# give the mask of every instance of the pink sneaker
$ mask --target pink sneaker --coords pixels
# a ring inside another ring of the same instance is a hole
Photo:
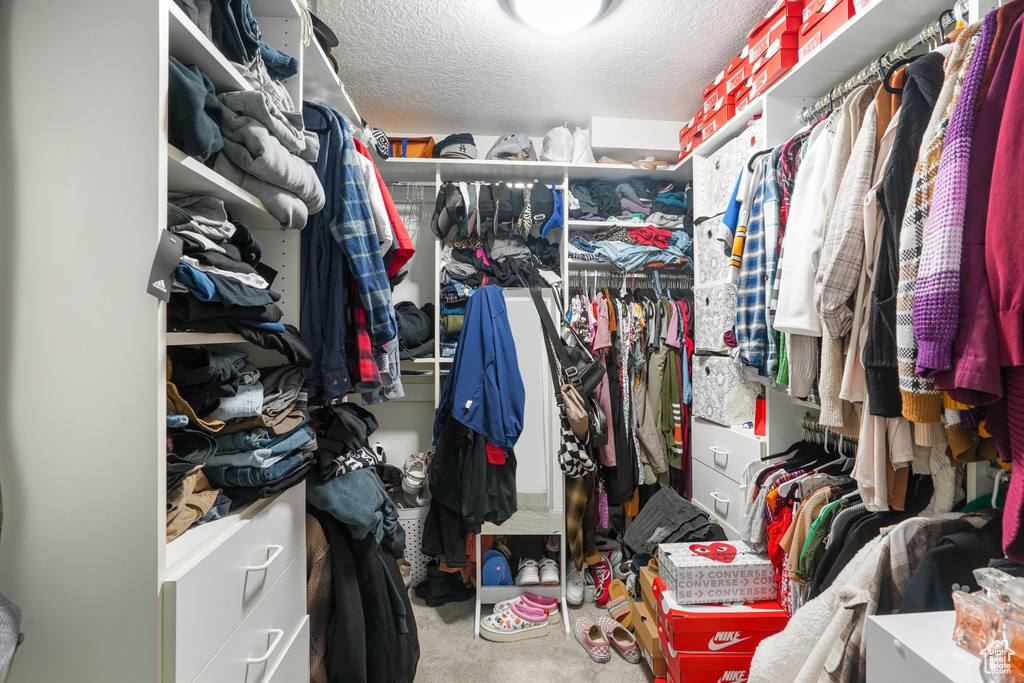
[[[642,655],[640,648],[633,634],[618,622],[608,617],[603,617],[598,620],[597,625],[604,634],[609,642],[620,654],[627,661],[635,664],[640,662]]]
[[[497,642],[511,642],[544,636],[549,632],[550,624],[547,613],[542,610],[534,609],[517,602],[513,602],[508,609],[502,612],[484,617],[481,621],[480,636],[485,639]]]
[[[591,567],[595,586],[595,600],[598,606],[605,606],[609,600],[609,588],[612,578],[612,571],[610,566],[606,560],[602,560]]]
[[[518,603],[523,606],[533,609],[539,610],[547,613],[550,625],[556,625],[560,623],[561,619],[558,600],[556,599],[543,597],[527,592],[511,600],[496,604],[493,610],[495,614],[508,610],[513,603]]]
[[[576,622],[575,635],[576,639],[583,647],[594,661],[600,663],[607,663],[610,659],[609,641],[601,629],[586,617],[582,617]]]

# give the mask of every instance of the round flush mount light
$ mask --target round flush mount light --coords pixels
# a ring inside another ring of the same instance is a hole
[[[595,21],[609,10],[614,0],[498,0],[512,16],[538,31],[556,35],[562,35],[574,32]]]

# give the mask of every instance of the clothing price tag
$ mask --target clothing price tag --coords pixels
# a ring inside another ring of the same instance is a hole
[[[172,282],[174,273],[183,252],[183,240],[166,230],[161,233],[159,242],[149,278],[148,293],[166,302],[170,300]]]
[[[269,286],[273,286],[274,281],[278,275],[278,271],[263,263],[258,263],[254,267],[258,274],[266,280]]]

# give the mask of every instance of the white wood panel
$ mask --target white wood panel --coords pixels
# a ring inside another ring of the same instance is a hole
[[[195,679],[194,683],[264,683],[268,682],[288,651],[288,644],[308,621],[305,605],[306,583],[306,566],[304,555],[295,558],[278,581],[245,619]],[[249,659],[263,658],[269,651],[272,655],[263,663],[248,663]],[[180,677],[168,679],[164,683],[183,683],[188,679]],[[278,641],[277,632],[283,632]]]
[[[254,518],[237,526],[233,533],[176,571],[165,583],[165,644],[164,655],[165,675],[168,680],[191,681],[281,576],[291,561],[297,557],[304,562],[305,534],[305,486],[300,485],[287,491]],[[262,570],[249,570],[268,562],[269,566]],[[304,613],[304,601],[298,605]]]
[[[270,46],[299,60],[302,52],[302,26],[300,20],[296,17],[262,16],[255,14],[263,41]],[[297,110],[301,111],[303,94],[302,79],[302,66],[300,60],[300,70],[294,77],[284,80],[283,82]],[[278,3],[284,5],[290,3]]]
[[[255,237],[259,240],[262,250],[261,262],[279,272],[271,284],[271,289],[281,294],[281,299],[278,303],[284,314],[281,322],[299,327],[301,300],[300,296],[301,274],[301,235],[299,230],[282,230],[278,224],[270,229],[262,229],[254,231]]]
[[[296,683],[303,682],[309,677],[310,667],[309,659],[310,653],[309,628],[309,619],[307,615],[296,635],[288,645],[287,650],[274,670],[270,675],[270,683]]]
[[[241,76],[237,70],[174,2],[167,2],[169,16],[169,50],[172,55],[185,65],[195,65],[209,78],[218,92],[245,90],[254,89]]]

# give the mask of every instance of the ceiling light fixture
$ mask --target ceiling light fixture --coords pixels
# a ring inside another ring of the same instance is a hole
[[[549,34],[562,35],[574,32],[595,21],[609,9],[613,0],[499,0],[510,14],[536,30]]]

